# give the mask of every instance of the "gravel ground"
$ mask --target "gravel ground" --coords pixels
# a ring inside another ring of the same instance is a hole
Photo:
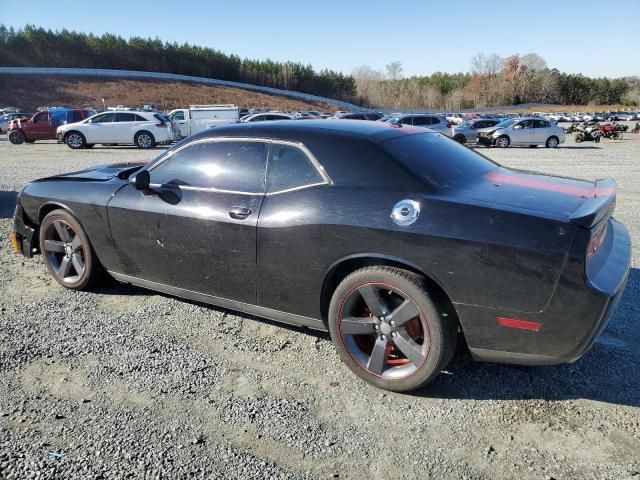
[[[130,148],[100,148],[78,153],[52,141],[20,146],[0,143],[0,478],[266,478],[607,479],[640,480],[640,376],[638,372],[640,349],[640,257],[640,165],[640,135],[628,135],[620,142],[603,140],[599,145],[567,143],[558,149],[481,149],[483,153],[505,165],[591,179],[616,177],[620,188],[616,215],[629,229],[634,241],[633,273],[617,313],[594,348],[575,364],[536,368],[474,363],[462,352],[433,385],[409,396],[377,390],[354,377],[339,361],[327,335],[272,323],[114,283],[93,294],[66,291],[50,279],[40,258],[26,259],[10,253],[11,218],[16,192],[34,178],[102,163],[149,158],[159,154]]]

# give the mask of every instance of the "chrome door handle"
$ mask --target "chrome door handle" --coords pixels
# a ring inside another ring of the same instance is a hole
[[[229,216],[234,219],[238,219],[241,220],[245,219],[252,213],[251,209],[244,207],[233,207],[229,212]]]

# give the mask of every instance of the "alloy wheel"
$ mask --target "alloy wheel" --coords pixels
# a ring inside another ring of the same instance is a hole
[[[67,136],[67,144],[72,148],[79,148],[83,145],[83,140],[80,134],[74,133],[71,134]]]
[[[143,133],[138,136],[138,142],[137,140],[138,145],[142,148],[148,148],[151,146],[152,142],[150,135]]]
[[[82,277],[85,271],[85,265],[86,251],[81,239],[77,232],[65,221],[60,219],[56,219],[45,227],[43,251],[47,257],[53,273],[61,280],[65,283],[77,283]]]
[[[370,374],[389,379],[403,379],[415,373],[427,361],[430,345],[430,337],[426,319],[414,301],[404,293],[390,285],[379,283],[369,283],[355,289],[345,298],[340,311],[339,329],[341,340],[348,353],[356,363]]]

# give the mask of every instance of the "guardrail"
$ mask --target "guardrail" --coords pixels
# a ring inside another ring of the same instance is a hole
[[[0,75],[51,75],[84,77],[130,79],[137,79],[158,80],[187,82],[230,87],[274,95],[282,96],[308,102],[330,104],[343,110],[356,111],[368,111],[369,109],[345,102],[337,100],[299,92],[238,82],[167,73],[108,69],[67,68],[31,67],[0,67]]]

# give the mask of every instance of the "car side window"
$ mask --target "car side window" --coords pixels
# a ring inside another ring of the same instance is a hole
[[[74,123],[82,121],[84,117],[83,115],[83,111],[81,111],[75,110],[71,112],[71,122]]]
[[[176,121],[181,121],[185,120],[185,116],[183,111],[179,111],[174,113],[169,117],[175,122]]]
[[[268,168],[267,179],[267,192],[271,193],[296,188],[324,183],[325,180],[315,167],[310,159],[304,151],[299,148],[293,146],[280,144],[272,144],[269,148]]]
[[[114,119],[115,114],[113,113],[107,113],[94,117],[92,121],[94,123],[110,123],[114,121],[113,119]]]
[[[152,184],[167,184],[248,193],[263,194],[265,189],[265,175],[267,156],[267,148],[265,143],[261,142],[239,141],[219,141],[217,142],[202,142],[194,143],[184,148],[150,170],[150,180]]]
[[[134,121],[142,122],[149,121],[149,120],[142,116],[137,114],[134,114],[135,118]]]
[[[33,122],[36,123],[44,123],[48,122],[49,115],[48,112],[41,112],[35,116]]]
[[[548,121],[540,120],[536,120],[535,119],[533,128],[550,128],[550,124]]]
[[[404,117],[400,122],[401,124],[408,125],[414,125],[413,120],[414,122],[414,118],[412,117]]]
[[[421,126],[430,125],[429,117],[413,117],[413,125],[416,126]]]
[[[524,120],[516,124],[522,129],[527,129],[532,128],[533,124],[533,121],[531,120]]]
[[[136,120],[136,114],[131,113],[127,113],[119,112],[115,114],[115,122],[132,122]]]

